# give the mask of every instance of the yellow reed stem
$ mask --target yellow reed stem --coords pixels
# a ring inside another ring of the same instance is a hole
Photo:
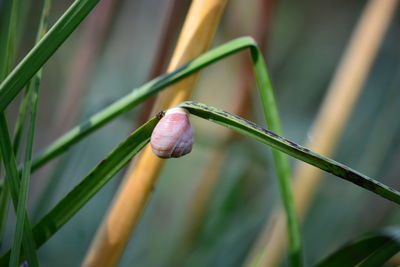
[[[227,147],[237,139],[243,137],[232,131],[225,131],[221,138],[223,142],[222,146],[213,148],[212,154],[198,185],[194,192],[186,213],[187,219],[183,227],[182,236],[182,240],[178,245],[176,255],[180,256],[186,254],[192,246],[196,239],[204,219],[215,187],[222,172],[225,161],[227,157]],[[234,113],[242,117],[246,117],[251,107],[251,88],[253,84],[253,68],[247,54],[242,57],[242,63],[241,76],[239,86],[239,95],[237,103],[234,103],[235,109]],[[274,0],[257,0],[256,7],[257,12],[253,24],[255,26],[252,34],[261,48],[264,48],[268,34],[270,30],[272,13],[274,6]]]
[[[360,20],[353,34],[345,53],[342,58],[316,120],[311,131],[310,140],[304,145],[311,150],[329,157],[332,155],[350,114],[357,100],[387,28],[395,10],[398,0],[370,0],[364,10]],[[284,225],[284,213],[280,210],[274,215],[276,219],[265,228],[264,232],[255,246],[246,265],[251,266],[278,266],[287,243],[287,236]],[[299,218],[304,217],[316,191],[320,183],[322,173],[319,169],[303,163],[299,163],[294,174],[294,183],[296,208]]]
[[[115,266],[119,259],[140,216],[163,166],[164,161],[153,154],[148,145],[142,152],[133,166],[129,169],[120,187],[113,204],[107,216],[99,229],[83,264],[83,266]],[[223,10],[227,0],[194,0],[191,5],[182,30],[178,40],[178,43],[170,63],[168,67],[168,71],[173,71],[179,66],[198,56],[207,50],[213,38]],[[190,98],[198,75],[193,75],[170,87],[160,94],[153,109],[153,113],[166,109]]]

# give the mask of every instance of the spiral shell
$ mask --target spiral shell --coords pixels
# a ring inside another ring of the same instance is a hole
[[[158,156],[162,158],[180,157],[191,152],[193,144],[193,131],[189,119],[187,111],[182,108],[172,108],[166,112],[163,118],[161,119],[153,130],[150,142],[153,152]]]

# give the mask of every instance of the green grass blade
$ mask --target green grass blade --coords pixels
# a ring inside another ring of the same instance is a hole
[[[36,245],[39,247],[53,235],[70,219],[75,215],[77,211],[91,199],[111,178],[118,171],[148,142],[152,131],[159,119],[154,118],[136,131],[122,143],[113,151],[94,169],[65,197],[46,215],[44,216],[34,228],[34,234]],[[194,102],[184,102],[180,106],[187,109],[190,113],[234,130],[242,134],[262,142],[285,153],[347,180],[361,186],[386,198],[400,204],[400,193],[378,182],[351,169],[344,165],[310,151],[251,122],[221,110],[202,104]],[[0,265],[8,262],[9,252],[0,258]]]
[[[33,229],[34,239],[37,247],[39,247],[51,237],[85,205],[112,177],[128,163],[149,141],[153,129],[158,121],[158,118],[153,118],[134,132],[124,141],[118,146],[103,160],[71,191],[50,211],[43,217]],[[0,266],[5,266],[9,260],[10,252],[8,252],[0,258]]]
[[[281,127],[272,89],[262,55],[253,39],[248,37],[243,37],[229,42],[206,53],[197,58],[173,72],[162,76],[153,80],[96,114],[80,125],[68,132],[52,144],[40,155],[34,159],[32,170],[34,170],[61,153],[83,138],[123,112],[132,108],[144,100],[162,89],[207,66],[218,60],[245,49],[250,48],[255,71],[255,74],[264,110],[264,114],[268,125],[272,131],[281,134]],[[276,164],[277,173],[283,202],[288,220],[289,244],[291,259],[294,266],[302,266],[301,253],[301,246],[299,228],[294,208],[290,179],[290,174],[288,161],[286,155],[274,150],[273,153]]]
[[[16,215],[16,225],[13,242],[10,263],[9,267],[19,267],[20,251],[21,247],[23,238],[28,236],[23,236],[24,230],[26,205],[28,194],[29,187],[30,167],[30,161],[27,157],[24,165],[18,196],[18,203]],[[26,148],[29,150],[29,147]]]
[[[384,262],[385,263],[393,256],[400,251],[400,246],[399,242],[395,241],[397,242],[389,242],[376,251],[357,266],[360,267],[369,267],[384,266]]]
[[[292,267],[293,266],[299,267],[303,265],[302,254],[300,229],[295,209],[293,193],[291,186],[291,174],[287,155],[276,150],[272,150],[277,175],[281,198],[286,215],[287,221],[287,229],[289,240],[289,254]],[[278,110],[265,62],[261,52],[257,47],[252,47],[251,51],[251,55],[258,85],[265,118],[268,126],[268,129],[277,134],[282,135],[281,125],[279,117]]]
[[[3,81],[9,71],[11,67],[11,63],[14,57],[15,35],[17,20],[18,1],[8,1],[4,4],[6,7],[2,14],[5,17],[0,21],[4,23],[4,35],[0,40],[0,49],[1,47],[0,56],[1,61],[0,66],[0,81]],[[9,203],[9,191],[7,187],[2,192],[0,199],[0,232],[1,240],[3,240],[3,236],[6,225]]]
[[[11,64],[14,58],[15,48],[15,36],[17,21],[17,15],[19,7],[19,2],[15,0],[9,2],[10,6],[8,24],[6,27],[4,42],[2,53],[2,57],[4,61],[1,67],[0,77],[0,81],[3,81],[6,76],[11,68]]]
[[[229,42],[214,49],[204,54],[179,68],[175,71],[161,76],[154,79],[139,88],[135,89],[130,93],[92,116],[84,122],[69,131],[46,148],[41,154],[34,158],[32,166],[32,172],[62,153],[89,134],[107,123],[119,115],[131,109],[148,98],[170,85],[207,66],[221,59],[250,47],[256,47],[254,40],[248,37],[242,37]]]
[[[318,263],[315,267],[358,266],[381,266],[395,254],[400,251],[400,227],[391,227],[374,234],[369,234],[348,243]]]
[[[7,62],[6,58],[7,54],[7,46],[8,32],[10,27],[9,26],[11,14],[12,1],[4,1],[4,4],[2,1],[2,7],[0,10],[0,71],[0,75],[2,75],[1,73],[7,68],[6,64]]]
[[[29,184],[31,169],[31,162],[34,138],[38,101],[39,87],[42,73],[41,68],[30,82],[26,93],[22,102],[20,115],[17,122],[20,122],[19,128],[17,128],[17,135],[19,138],[14,140],[14,153],[19,146],[20,134],[22,131],[22,126],[25,121],[26,111],[29,101],[31,104],[31,111],[28,130],[28,136],[26,148],[26,152],[20,187],[19,191],[17,211],[16,222],[16,226],[11,254],[10,267],[18,267],[20,258],[20,251],[23,238],[27,238],[23,234],[24,232],[25,216],[25,209],[27,201],[29,189]],[[45,0],[43,7],[36,41],[38,42],[44,35],[48,26],[48,17],[50,8],[51,0]],[[34,251],[29,253],[36,253]]]
[[[170,85],[186,77],[195,72],[200,70],[221,59],[248,48],[256,47],[256,44],[252,38],[248,37],[241,37],[218,47],[204,54],[179,68],[175,72],[168,73],[154,79],[137,89],[135,89],[129,94],[123,97],[107,107],[95,114],[85,121],[69,131],[55,141],[41,153],[33,159],[32,166],[32,171],[36,170],[52,159],[66,151],[70,147],[91,133],[112,120],[119,115],[131,109],[148,98]],[[2,180],[0,186],[3,186]]]
[[[15,155],[14,155],[10,137],[8,131],[8,127],[5,115],[3,109],[0,112],[0,148],[2,157],[6,171],[6,175],[5,179],[7,188],[3,192],[5,193],[10,192],[13,202],[15,210],[17,211],[19,187],[19,174],[17,169]],[[0,78],[1,82],[9,71],[14,56],[15,38],[19,1],[13,0],[12,3],[7,32],[7,36],[4,46],[5,50],[1,52],[4,54],[4,63],[0,72]],[[24,236],[23,241],[23,246],[26,258],[31,266],[39,266],[38,259],[37,257],[32,233],[25,209],[23,207],[22,214],[26,219],[26,223],[23,226],[23,232]],[[5,223],[8,204],[8,195],[6,194],[1,198],[6,203],[1,203],[1,206],[6,208],[0,211],[4,213],[1,217],[4,221],[1,222],[2,227]],[[18,266],[18,263],[14,262],[12,266]]]
[[[9,196],[8,187],[6,186],[2,186],[0,193],[0,248],[2,247],[3,243],[3,238],[5,230],[8,213],[9,201]],[[5,181],[2,178],[1,182]],[[1,156],[0,154],[0,159],[2,162]],[[1,163],[0,165],[0,169],[2,167]]]
[[[27,88],[24,93],[24,95],[21,101],[21,102],[17,119],[14,130],[14,136],[13,145],[14,153],[17,157],[19,151],[22,134],[23,133],[26,116],[27,111],[30,98],[29,95],[29,89]]]
[[[278,150],[327,172],[344,179],[393,202],[400,204],[400,193],[393,189],[375,180],[331,159],[313,152],[297,144],[242,118],[216,108],[208,106],[204,104],[193,102],[183,102],[180,106],[187,109],[190,113],[205,119],[209,120],[264,143]]]
[[[16,162],[12,147],[10,136],[8,131],[7,122],[3,112],[0,112],[0,150],[2,155],[3,161],[6,171],[6,178],[5,176],[6,186],[8,187],[15,210],[17,210],[18,202],[18,196],[20,184],[19,174],[17,168]],[[26,210],[24,208],[24,219],[23,230],[24,234],[23,243],[23,248],[28,261],[30,266],[39,266],[37,257],[36,253],[36,249],[31,228],[29,219],[28,218]]]
[[[61,17],[43,38],[33,48],[22,60],[6,78],[0,85],[0,111],[3,111],[21,90],[23,87],[54,53],[58,48],[62,44],[100,0],[76,0],[70,7]]]

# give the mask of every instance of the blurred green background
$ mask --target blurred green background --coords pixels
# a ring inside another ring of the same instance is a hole
[[[246,138],[240,138],[223,147],[224,129],[193,117],[196,144],[192,153],[185,157],[168,161],[144,213],[121,260],[120,266],[241,266],[273,209],[279,202],[279,194],[269,148]],[[71,126],[67,121],[76,124],[149,80],[152,64],[162,36],[170,0],[104,0],[45,65],[40,95],[35,151],[38,152]],[[284,136],[298,143],[304,143],[338,63],[366,1],[360,0],[307,0],[303,1],[265,0],[271,4],[271,17],[264,20],[270,22],[263,49],[280,110]],[[366,82],[361,96],[332,158],[395,188],[399,188],[400,164],[400,89],[400,13],[396,12]],[[324,175],[323,183],[302,226],[306,266],[315,263],[345,242],[366,232],[390,225],[398,224],[400,215],[395,205],[353,185],[330,175]],[[144,104],[121,116],[80,143],[57,161],[35,174],[31,182],[29,209],[35,221],[63,197],[73,186],[138,125]],[[122,178],[122,171],[60,231],[38,251],[42,266],[79,266]],[[213,65],[202,72],[194,98],[195,100],[233,112],[238,99],[245,56],[241,53]],[[188,210],[192,197],[213,154],[221,148],[227,152],[219,180],[210,198],[206,216],[193,244],[182,256],[178,250],[185,223],[191,215]],[[253,35],[260,1],[229,0],[212,47],[241,36]],[[33,44],[41,9],[41,1],[20,1],[24,5],[17,51],[17,63],[29,50]],[[176,24],[168,39],[167,62],[174,45],[190,1],[178,1],[180,10],[175,18]],[[256,90],[252,90],[251,113],[246,117],[262,125],[262,113]],[[73,1],[53,1],[51,12],[51,23],[55,22]],[[68,96],[68,84],[77,79],[85,80],[75,95]],[[73,118],[66,118],[56,113],[68,97],[70,101],[65,110]],[[6,113],[11,121],[15,121],[18,105],[16,100]],[[6,233],[8,243],[12,238],[14,221],[10,219]],[[79,73],[73,72],[87,62],[86,53],[93,55]],[[100,38],[91,38],[97,31],[103,32]],[[0,13],[8,2],[4,0],[0,4]],[[176,258],[183,258],[178,264]]]

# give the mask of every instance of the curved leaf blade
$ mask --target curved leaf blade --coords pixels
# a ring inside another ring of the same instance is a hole
[[[400,227],[391,227],[374,234],[369,234],[348,243],[318,263],[315,267],[354,266],[381,266],[396,253],[400,251]]]
[[[10,266],[18,266],[22,241],[23,238],[28,238],[24,234],[25,215],[28,196],[31,167],[31,160],[34,140],[37,110],[38,104],[39,90],[42,68],[35,75],[29,83],[28,88],[20,106],[20,112],[17,121],[16,133],[14,141],[15,145],[13,150],[16,155],[19,147],[22,130],[26,117],[28,102],[31,106],[30,113],[30,120],[28,124],[28,132],[25,153],[25,160],[22,172],[18,199],[18,203],[16,215],[16,223],[13,243],[11,253],[11,257]],[[51,0],[45,0],[43,5],[36,41],[39,41],[43,36],[47,29],[49,12],[51,3]],[[36,253],[35,246],[32,251],[28,251],[30,255],[36,255]],[[40,266],[37,261],[37,266]]]
[[[33,170],[64,151],[72,145],[123,112],[135,106],[143,100],[154,94],[169,85],[209,65],[218,60],[244,49],[249,48],[251,53],[256,80],[263,105],[264,114],[268,127],[276,133],[281,134],[281,128],[279,120],[278,111],[268,73],[262,54],[254,40],[248,37],[243,37],[231,41],[214,49],[202,55],[175,71],[164,75],[157,78],[144,85],[93,116],[89,120],[74,128],[59,139],[44,151],[33,163]],[[288,218],[289,248],[293,264],[297,266],[301,266],[301,246],[299,228],[295,214],[290,180],[291,180],[289,165],[286,154],[273,150],[273,154],[283,203]]]
[[[20,176],[17,169],[17,165],[15,156],[13,151],[6,118],[4,112],[0,112],[0,152],[6,172],[5,179],[6,187],[7,185],[15,211],[17,214],[18,200],[18,196],[20,189]],[[27,258],[29,263],[33,266],[39,266],[38,261],[35,249],[35,244],[32,232],[31,225],[26,209],[23,207],[23,212],[22,216],[24,216],[23,230],[24,238],[22,239],[23,245],[23,249],[24,253]]]
[[[0,85],[0,111],[4,111],[7,106],[15,97],[19,93],[23,87],[54,53],[90,12],[100,0],[76,0],[67,10],[49,31],[32,49],[5,79]]]
[[[132,92],[122,97],[121,98],[92,116],[88,119],[70,130],[51,144],[43,151],[33,159],[32,167],[32,171],[34,171],[65,151],[70,147],[94,131],[98,129],[119,115],[131,109],[149,97],[157,93],[168,86],[200,70],[221,59],[248,48],[258,50],[257,46],[253,38],[247,37],[241,37],[226,43],[205,53],[174,71],[155,78],[137,89],[133,89]]]
[[[400,192],[393,189],[375,180],[331,159],[311,151],[306,148],[265,129],[259,126],[254,123],[222,110],[199,103],[190,101],[181,103],[179,106],[186,109],[192,114],[211,121],[236,131],[242,134],[264,143],[287,154],[346,180],[396,203],[400,205]]]
[[[51,237],[81,209],[103,186],[109,182],[114,175],[119,171],[148,143],[153,129],[158,121],[158,118],[153,118],[134,132],[124,141],[119,145],[90,172],[83,178],[81,182],[77,185],[51,210],[33,227],[33,234],[35,243],[37,248],[47,241]],[[10,255],[10,250],[0,258],[0,266],[7,266]]]

